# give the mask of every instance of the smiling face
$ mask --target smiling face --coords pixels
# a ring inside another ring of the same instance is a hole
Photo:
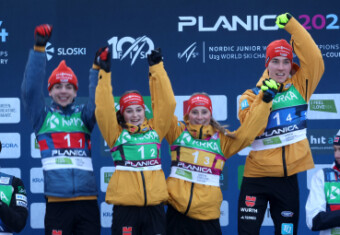
[[[145,118],[145,112],[144,108],[140,105],[130,105],[124,110],[123,115],[125,122],[128,123],[132,124],[137,126],[142,124],[144,122]]]
[[[289,78],[292,67],[291,62],[287,57],[280,56],[276,56],[278,57],[275,57],[271,60],[270,61],[267,68],[269,72],[269,77],[273,79],[277,82],[279,83],[283,83]]]
[[[74,98],[77,96],[77,92],[72,84],[68,83],[55,83],[51,89],[50,88],[49,95],[53,100],[55,102],[63,107],[65,107],[73,102]]]
[[[211,114],[208,108],[202,106],[198,106],[190,110],[188,117],[190,123],[196,125],[209,125],[211,120]]]

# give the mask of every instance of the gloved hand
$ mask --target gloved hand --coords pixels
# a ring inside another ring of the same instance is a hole
[[[96,53],[94,61],[94,64],[98,66],[106,72],[110,72],[111,62],[111,58],[110,53],[108,47],[101,47]]]
[[[262,84],[261,89],[263,92],[263,101],[267,103],[268,103],[273,100],[273,99],[277,93],[280,86],[281,85],[274,80],[270,78],[269,79],[265,79],[263,82],[263,86]]]
[[[283,14],[282,14],[278,16],[277,16],[276,20],[276,24],[277,24],[280,29],[281,27],[281,29],[285,27],[285,26],[291,18],[293,16],[289,13],[285,13]]]
[[[52,26],[48,24],[43,24],[36,27],[34,32],[35,46],[45,47],[48,41],[51,36],[52,32]]]
[[[99,67],[100,67],[99,63],[100,55],[107,47],[103,47],[99,49],[98,50],[95,55],[93,64]]]
[[[147,55],[149,65],[152,66],[161,62],[163,59],[161,52],[161,49],[159,48],[156,49],[151,51],[151,52],[152,53]]]

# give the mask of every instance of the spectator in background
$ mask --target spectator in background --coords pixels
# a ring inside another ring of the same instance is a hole
[[[53,28],[46,24],[35,27],[35,42],[34,49],[30,51],[22,85],[22,97],[24,108],[32,124],[40,149],[44,179],[44,193],[46,197],[45,234],[50,235],[56,233],[65,235],[78,234],[99,235],[101,230],[99,209],[97,201],[97,188],[93,169],[91,153],[91,134],[96,122],[94,113],[95,109],[94,96],[98,78],[98,71],[95,67],[90,70],[88,103],[81,105],[77,105],[73,102],[77,96],[78,80],[71,68],[67,66],[65,60],[61,61],[58,67],[53,71],[48,80],[48,91],[52,101],[51,105],[45,105],[45,98],[43,92],[43,86],[45,77],[46,59],[45,46],[51,35]]]
[[[340,234],[340,129],[335,137],[333,142],[334,154],[334,165],[330,168],[325,168],[318,171],[314,174],[311,181],[310,190],[306,205],[306,216],[307,226],[313,231],[320,231],[320,235],[333,235]]]
[[[239,117],[241,124],[250,116],[250,112],[255,104],[254,100],[264,80],[270,78],[281,84],[279,92],[275,96],[271,113],[268,119],[267,127],[259,132],[258,136],[252,144],[252,150],[247,157],[244,170],[244,175],[239,196],[238,213],[238,231],[239,235],[250,234],[259,234],[268,202],[269,202],[271,215],[275,226],[275,234],[297,234],[299,215],[299,190],[297,173],[305,171],[314,167],[313,159],[306,134],[306,120],[307,104],[318,84],[324,71],[324,65],[322,55],[318,47],[308,32],[290,14],[286,13],[278,16],[276,22],[279,28],[284,28],[291,35],[291,45],[284,39],[273,41],[267,46],[265,63],[266,69],[254,89],[248,90],[241,96],[240,101]],[[300,67],[293,63],[293,48],[300,62]]]

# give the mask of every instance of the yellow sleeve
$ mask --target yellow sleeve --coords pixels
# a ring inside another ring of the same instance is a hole
[[[105,140],[111,149],[118,138],[122,128],[119,125],[117,121],[113,93],[112,95],[111,77],[111,73],[107,73],[103,70],[99,70],[99,77],[95,95],[95,103],[96,105],[95,114],[98,125],[102,135]]]
[[[292,17],[284,28],[287,32],[291,34],[291,43],[293,47],[294,51],[298,58],[300,63],[300,68],[292,78],[293,83],[294,85],[300,93],[306,100],[308,102],[311,96],[315,90],[324,72],[324,63],[321,52],[311,36],[307,31],[296,19]]]
[[[247,116],[254,101],[256,97],[256,93],[255,95],[252,90],[248,90],[244,92],[240,98],[239,103],[238,117],[240,121],[241,125],[242,124]]]
[[[158,134],[161,141],[168,131],[170,127],[171,123],[171,118],[173,117],[176,105],[175,99],[171,84],[168,76],[164,68],[163,62],[161,62],[155,65],[154,65],[149,68],[149,82],[151,98],[153,114],[152,126]]]
[[[235,138],[230,137],[222,135],[221,138],[221,146],[225,157],[228,158],[247,146],[251,144],[259,133],[264,130],[267,124],[268,118],[271,110],[272,102],[266,103],[262,100],[263,95],[262,91],[257,95],[252,97],[253,101],[248,107],[240,111],[242,118],[240,117],[241,126],[234,132],[231,134],[234,134]]]
[[[172,117],[170,128],[165,137],[169,145],[171,145],[181,134],[184,130],[185,129],[185,125],[181,122],[179,122],[177,117],[174,114]]]

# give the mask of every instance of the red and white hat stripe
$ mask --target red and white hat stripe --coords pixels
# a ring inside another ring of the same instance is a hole
[[[186,108],[185,114],[189,114],[190,111],[194,108],[199,106],[206,107],[210,112],[212,115],[212,104],[211,100],[208,96],[200,94],[192,96],[189,100],[185,102],[185,105],[187,105],[187,110]]]
[[[128,107],[132,105],[140,105],[145,109],[143,98],[140,94],[136,93],[129,93],[127,94],[126,94],[122,97],[121,98],[119,102],[120,104],[120,111],[122,115],[124,111],[127,107]]]

